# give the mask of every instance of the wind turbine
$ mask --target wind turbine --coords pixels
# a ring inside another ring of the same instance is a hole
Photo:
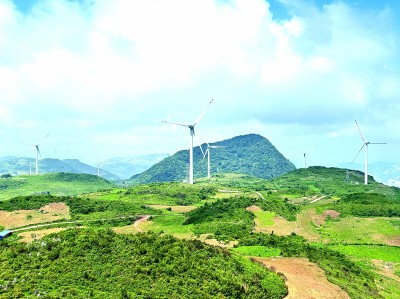
[[[363,148],[365,147],[365,156],[364,167],[365,181],[365,185],[369,184],[368,183],[368,145],[371,144],[387,144],[385,143],[381,143],[371,142],[367,141],[364,137],[356,120],[355,120],[358,130],[364,143],[353,160],[353,164],[354,162]]]
[[[167,121],[162,121],[165,123],[181,126],[183,126],[189,128],[190,132],[190,145],[189,152],[190,150],[189,159],[189,183],[193,185],[193,138],[195,135],[195,130],[194,130],[196,123],[197,125],[202,118],[207,110],[209,106],[213,101],[213,99],[212,99],[205,108],[200,114],[197,118],[193,124],[187,124],[171,122]],[[200,144],[200,148],[204,157],[204,153]]]
[[[313,147],[308,149],[309,150],[304,151],[296,150],[298,152],[303,155],[304,159],[304,168],[307,168],[306,155],[308,153],[318,145],[314,145]]]
[[[39,172],[38,171],[38,167],[39,155],[41,158],[41,155],[39,147],[43,142],[45,138],[49,135],[49,133],[37,144],[32,145],[36,148],[36,174],[37,176]]]
[[[211,170],[210,163],[210,148],[222,148],[226,146],[222,146],[210,145],[207,143],[207,148],[206,152],[208,159],[208,176],[209,180],[211,176],[210,174]]]

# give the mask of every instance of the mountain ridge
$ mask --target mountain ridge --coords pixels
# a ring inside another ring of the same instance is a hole
[[[63,159],[63,160],[51,158],[46,158],[39,160],[39,173],[67,172],[72,173],[84,173],[88,174],[97,175],[98,169],[82,162],[77,159]],[[35,171],[35,164],[36,162],[34,158],[19,157],[11,156],[5,157],[0,157],[0,173],[6,173],[14,175],[34,173]],[[99,169],[100,176],[105,178],[109,180],[119,180],[120,178],[116,175],[103,169]]]
[[[221,146],[221,148],[211,150],[211,172],[238,173],[253,175],[257,177],[269,179],[281,175],[297,168],[277,150],[268,139],[258,134],[248,134],[236,136],[232,138],[216,142],[210,143],[210,145],[217,146]],[[172,181],[183,181],[187,179],[189,166],[189,150],[181,150],[174,154],[164,159],[146,171],[136,175],[132,176],[130,180],[134,183],[142,183]],[[193,148],[194,166],[194,176],[198,178],[207,176],[207,158],[203,159],[203,155],[199,146]],[[200,145],[206,150],[207,144]]]

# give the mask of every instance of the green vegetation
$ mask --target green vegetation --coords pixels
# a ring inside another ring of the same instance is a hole
[[[36,210],[52,202],[63,202],[69,206],[72,220],[93,219],[97,219],[144,214],[160,214],[161,212],[139,204],[127,201],[113,200],[95,200],[86,198],[70,197],[56,197],[49,195],[38,195],[34,196],[17,197],[4,201],[0,201],[0,210],[8,211],[23,210]]]
[[[243,238],[239,241],[238,248],[241,246],[264,246],[268,248],[278,248],[281,252],[281,256],[300,257],[305,257],[317,264],[324,270],[328,280],[338,285],[344,290],[353,298],[380,298],[374,280],[372,273],[358,266],[343,254],[323,246],[316,247],[307,243],[305,239],[294,234],[285,237],[258,233],[256,234],[251,234]]]
[[[62,173],[48,173],[50,174],[34,175],[25,175],[15,176],[11,178],[4,179],[0,179],[0,200],[8,199],[14,197],[23,195],[48,194],[60,196],[75,195],[113,188],[114,185],[102,178],[92,175],[84,174]]]
[[[391,187],[375,182],[372,177],[369,177],[369,184],[364,186],[364,173],[357,171],[351,171],[349,174],[349,181],[346,180],[346,170],[338,168],[330,168],[318,166],[311,167],[298,169],[271,180],[271,188],[273,188],[291,195],[295,195],[299,197],[306,196],[318,195],[322,194],[331,197],[338,197],[340,198],[346,195],[354,193],[376,193],[383,194],[390,198],[400,198],[400,188]]]
[[[343,196],[339,201],[334,203],[330,207],[341,213],[343,217],[349,215],[355,216],[366,217],[370,216],[373,217],[400,217],[400,197],[394,198],[383,194],[377,193],[354,193]]]
[[[357,244],[381,244],[390,239],[396,238],[399,234],[399,229],[393,226],[389,220],[391,218],[370,218],[366,219],[354,217],[347,217],[343,218],[339,218],[336,220],[329,218],[325,222],[319,229],[322,238],[326,241],[328,240],[332,243]]]
[[[215,202],[205,204],[197,209],[187,213],[187,219],[183,224],[194,224],[193,230],[196,235],[211,233],[219,240],[237,240],[246,235],[252,232],[254,225],[254,214],[246,210],[246,208],[255,205],[259,206],[261,209],[274,212],[279,215],[285,217],[289,220],[294,220],[298,208],[290,203],[286,200],[280,198],[273,194],[267,194],[265,198],[245,197],[241,197],[219,200]]]
[[[273,225],[274,223],[275,212],[261,211],[254,211],[252,212],[258,220],[261,226],[263,227]]]
[[[239,247],[233,248],[233,251],[238,252],[243,255],[247,256],[260,257],[273,257],[280,256],[282,251],[278,248],[270,248],[263,246],[241,246]]]
[[[400,263],[400,247],[393,246],[375,245],[333,245],[328,247],[342,253],[353,257],[359,259],[374,259],[386,261],[391,262]]]
[[[295,169],[295,166],[288,160],[265,138],[259,135],[253,134],[239,136],[213,144],[224,147],[216,149],[212,152],[211,167],[214,172],[234,173],[247,174],[258,177],[267,179],[279,176]],[[189,154],[189,150],[182,150],[171,156],[166,158],[152,167],[148,170],[131,178],[131,181],[135,183],[142,183],[170,181],[181,181],[189,179],[185,175],[188,169]],[[207,176],[207,159],[203,159],[203,155],[199,147],[195,147],[193,155],[194,157],[194,174],[196,178]],[[203,148],[206,148],[207,144],[202,144]]]
[[[172,183],[153,183],[145,185],[141,185],[125,189],[115,189],[106,191],[99,193],[95,193],[84,195],[90,199],[113,200],[117,199],[120,200],[128,200],[147,205],[155,204],[166,205],[179,205],[186,206],[196,204],[200,204],[210,199],[218,191],[215,187],[208,185],[190,185],[182,183],[170,182]]]
[[[16,243],[0,247],[0,298],[22,297],[27,298],[45,297],[50,298],[212,298],[283,298],[287,293],[284,283],[278,275],[246,259],[220,248],[207,245],[199,241],[182,241],[169,236],[161,237],[155,234],[117,235],[108,230],[71,229],[55,235],[49,235],[40,241],[29,244]]]
[[[72,220],[86,227],[107,227],[130,225],[118,232],[136,233],[138,228],[149,233],[132,236],[116,236],[108,231],[88,229],[74,230],[43,238],[44,243],[35,242],[30,245],[17,244],[17,234],[2,241],[0,252],[0,298],[41,296],[46,297],[141,298],[163,297],[166,291],[172,299],[186,297],[188,290],[192,292],[190,297],[215,298],[258,297],[260,286],[278,298],[286,293],[281,280],[260,269],[259,265],[243,259],[240,255],[267,257],[278,256],[307,258],[321,267],[330,281],[338,285],[353,298],[400,298],[399,286],[380,275],[370,261],[376,259],[393,264],[392,273],[399,275],[398,247],[381,245],[397,244],[400,226],[399,213],[400,189],[376,183],[371,177],[368,187],[363,184],[364,177],[361,172],[352,171],[347,181],[345,169],[318,167],[312,167],[293,171],[269,181],[246,174],[215,174],[210,180],[203,178],[193,185],[182,183],[153,183],[125,188],[117,188],[105,181],[93,176],[78,176],[71,174],[0,178],[0,198],[9,198],[11,190],[28,190],[24,186],[31,184],[28,195],[0,201],[0,210],[38,209],[52,202],[64,202],[69,206]],[[275,215],[292,222],[279,219],[284,227],[281,231],[274,228],[276,234],[287,233],[292,227],[315,243],[308,243],[303,237],[296,235],[283,236],[253,233],[255,218],[261,226],[273,225]],[[238,246],[229,252],[194,241],[178,241],[169,235],[185,238],[202,235],[222,241],[238,240]],[[58,184],[66,188],[65,194],[86,190],[81,196],[55,196]],[[153,215],[133,228],[130,215]],[[204,273],[212,273],[207,264],[216,272],[212,280],[203,281]],[[74,269],[70,275],[64,271],[70,263]],[[171,249],[163,249],[157,255],[154,248],[165,246]],[[188,275],[188,281],[182,282],[183,272]],[[21,265],[24,257],[29,265]],[[203,253],[196,254],[191,252],[198,249]],[[92,239],[100,239],[91,246]],[[104,183],[110,188],[99,188]],[[217,254],[216,260],[209,250]],[[386,288],[378,292],[377,286]],[[99,249],[99,256],[95,251],[96,245]],[[230,261],[220,260],[220,255]],[[335,211],[341,213],[337,219]],[[68,224],[57,224],[62,228]]]

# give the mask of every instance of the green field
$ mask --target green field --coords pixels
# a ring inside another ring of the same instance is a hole
[[[387,244],[388,241],[400,235],[400,229],[392,224],[395,219],[387,218],[369,218],[348,217],[344,218],[340,218],[337,220],[332,220],[326,221],[320,229],[321,237],[335,243],[335,242],[351,244],[356,243],[383,244]]]
[[[400,263],[400,247],[396,246],[388,246],[366,245],[333,245],[328,247],[340,252],[358,259],[366,259],[373,260],[371,259],[381,260],[389,262]]]
[[[280,249],[276,248],[270,248],[263,246],[240,246],[242,247],[233,248],[232,250],[246,256],[261,257],[274,257],[282,255]]]

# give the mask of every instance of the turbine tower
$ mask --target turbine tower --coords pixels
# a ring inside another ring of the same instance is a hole
[[[356,120],[355,120],[358,130],[364,143],[353,160],[353,164],[354,162],[363,148],[365,147],[365,154],[364,167],[365,181],[365,185],[369,184],[368,183],[368,145],[371,144],[387,144],[385,143],[381,143],[371,142],[367,141],[364,137]]]
[[[307,168],[306,155],[308,153],[318,145],[316,145],[312,147],[305,151],[295,150],[298,152],[303,155],[304,159],[304,168]]]
[[[209,106],[213,101],[213,99],[212,99],[205,108],[200,114],[197,118],[193,124],[187,124],[171,122],[167,121],[162,121],[165,123],[181,126],[183,126],[189,128],[190,132],[190,136],[189,161],[189,183],[193,185],[193,139],[195,135],[195,125],[199,123],[199,122],[202,118],[207,110]],[[203,153],[204,157],[204,153],[200,144],[200,148]]]
[[[39,147],[43,142],[45,138],[49,135],[49,133],[37,144],[32,145],[36,148],[36,172],[35,172],[37,176],[39,173],[38,165],[39,166],[38,160],[39,162],[39,155],[41,158],[41,155]]]
[[[212,178],[211,177],[211,173],[210,160],[210,148],[223,148],[224,146],[209,145],[207,142],[207,148],[206,152],[208,159],[208,179]]]

